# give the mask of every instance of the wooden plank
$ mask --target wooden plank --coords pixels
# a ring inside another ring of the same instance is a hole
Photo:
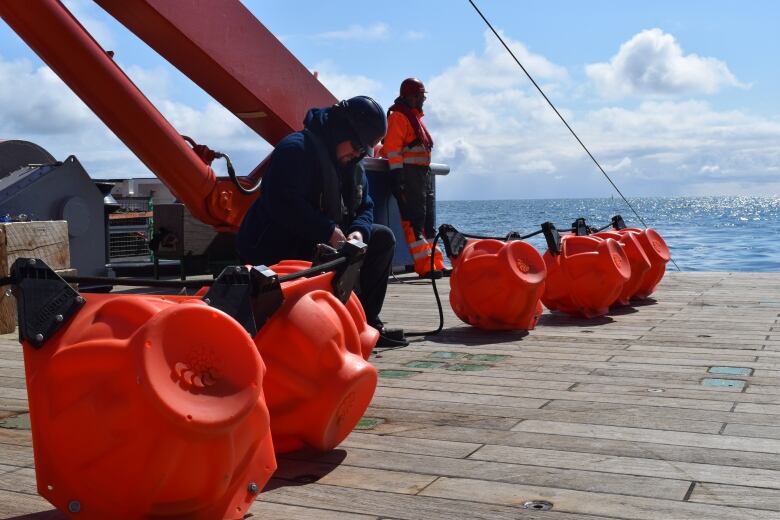
[[[266,520],[377,520],[377,515],[366,515],[349,513],[345,511],[329,511],[319,508],[311,508],[281,504],[264,501],[262,494],[260,499],[256,500],[249,509],[249,513],[256,518]]]
[[[637,404],[726,411],[731,410],[733,402],[715,400],[654,397],[563,391],[492,387],[486,389],[483,384],[478,388],[463,384],[430,383],[422,381],[418,382],[412,378],[401,380],[381,380],[381,384],[377,391],[377,395],[393,397],[405,397],[411,399],[425,399],[437,401],[454,401],[472,403],[498,404],[508,406],[537,407],[543,405],[546,400],[558,399],[631,404]]]
[[[695,464],[677,461],[671,462],[664,460],[651,460],[635,457],[608,457],[598,454],[586,454],[552,450],[486,445],[469,456],[472,460],[499,461],[518,464],[531,464],[554,468],[586,470],[607,474],[638,475],[691,482],[697,481],[767,488],[777,487],[780,482],[780,471],[707,464]],[[686,485],[683,497],[690,486]],[[555,487],[570,487],[557,485]]]
[[[343,472],[353,471],[354,467],[394,469],[394,473],[409,472],[416,474],[470,478],[520,484],[546,486],[597,492],[624,494],[649,497],[682,500],[690,487],[690,481],[673,478],[658,478],[626,474],[618,475],[609,474],[598,470],[590,471],[586,468],[545,467],[533,459],[506,461],[481,459],[460,459],[353,448],[345,452],[340,450],[315,456],[323,471],[333,470],[327,477],[336,476]],[[291,465],[297,468],[299,464],[312,464],[308,461],[291,458],[279,460],[280,467]],[[341,486],[371,489],[364,483],[353,484],[345,479]],[[322,479],[318,483],[329,483]],[[309,459],[312,454],[305,454]],[[336,484],[335,477],[331,483]]]
[[[467,409],[461,404],[442,404],[422,401],[413,404],[403,400],[379,397],[375,399],[365,415],[374,418],[382,418],[391,423],[412,423],[416,428],[421,424],[427,427],[432,424],[494,429],[509,429],[523,419],[539,419],[543,420],[633,427],[717,434],[723,429],[723,422],[711,421],[701,421],[657,415],[633,415],[616,411],[579,411],[559,410],[550,407],[558,401],[551,402],[542,409],[532,409],[508,407],[487,407],[483,405]]]
[[[470,494],[465,494],[458,498],[442,498],[414,495],[402,495],[382,492],[358,490],[317,484],[302,486],[285,486],[273,487],[272,481],[272,489],[259,495],[259,500],[283,504],[287,504],[331,511],[347,511],[360,514],[371,515],[384,519],[413,520],[451,520],[455,519],[484,520],[516,520],[520,517],[524,520],[583,520],[582,516],[556,511],[547,511],[539,512],[518,509],[515,505],[485,504],[472,500]],[[588,516],[586,520],[606,520],[607,516]]]
[[[745,437],[755,437],[773,439],[780,439],[780,427],[737,424],[726,424],[722,434],[727,435]]]
[[[517,431],[569,435],[664,444],[668,444],[688,446],[698,446],[717,449],[724,449],[777,454],[780,453],[780,440],[755,438],[748,438],[680,432],[672,432],[646,429],[617,427],[532,420],[522,422],[512,429]]]
[[[38,496],[0,490],[0,515],[4,518],[10,519],[22,515],[28,514],[31,516],[19,518],[18,520],[26,519],[33,520],[60,520],[64,518],[62,514],[56,511],[51,504],[44,499]]]
[[[278,462],[279,466],[273,478],[299,483],[302,476],[308,483],[315,480],[321,484],[325,484],[364,490],[384,491],[403,494],[416,494],[435,480],[436,476],[431,474],[426,470],[419,472],[411,472],[416,468],[406,468],[402,471],[388,470],[385,464],[383,468],[354,466],[314,462],[307,460],[284,460]]]
[[[748,452],[736,450],[706,448],[695,446],[682,446],[649,442],[618,440],[592,437],[572,436],[557,434],[498,431],[494,430],[447,426],[433,426],[428,428],[422,428],[394,433],[397,436],[454,441],[464,441],[478,439],[485,444],[490,444],[600,454],[607,456],[620,456],[718,465],[780,470],[780,458],[760,452]]]
[[[384,451],[395,451],[405,453],[413,453],[458,458],[465,457],[480,447],[482,444],[471,442],[457,442],[415,438],[411,439],[388,436],[380,436],[354,432],[340,445],[345,448],[355,448],[374,449]]]
[[[0,223],[0,276],[8,276],[12,265],[20,257],[38,258],[43,261],[51,268],[55,270],[70,269],[70,255],[67,222],[63,221],[35,221],[30,222]],[[4,293],[0,295],[0,334],[12,333],[16,325],[16,309],[15,298]]]
[[[780,511],[780,490],[774,489],[761,489],[743,486],[731,486],[702,482],[697,482],[689,498],[690,502],[727,505],[731,506]]]
[[[421,493],[422,495],[442,498],[457,499],[467,496],[471,500],[489,504],[518,505],[530,500],[545,500],[553,503],[554,510],[577,514],[596,515],[647,520],[667,519],[714,520],[732,520],[736,517],[745,520],[780,520],[780,513],[770,511],[674,501],[601,493],[592,493],[546,487],[521,486],[473,479],[440,478]]]

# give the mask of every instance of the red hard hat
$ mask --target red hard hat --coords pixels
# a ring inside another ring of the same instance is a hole
[[[407,78],[401,83],[400,90],[400,96],[404,97],[427,92],[426,91],[424,85],[420,79],[414,78]]]

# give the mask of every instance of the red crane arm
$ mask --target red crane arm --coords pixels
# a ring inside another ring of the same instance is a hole
[[[279,40],[258,21],[246,7],[236,0],[201,1],[183,0],[94,0],[99,5],[213,97],[272,145],[290,133],[301,129],[303,117],[309,108],[333,105],[337,100],[289,51]]]
[[[305,111],[312,106],[326,106],[337,101],[238,0],[203,1],[177,0],[98,0],[102,6],[273,145],[290,131],[300,129]],[[217,178],[212,169],[195,154],[176,131],[66,8],[58,0],[38,0],[34,2],[0,1],[0,15],[41,58],[188,208],[196,218],[221,230],[236,230],[254,197],[241,194],[231,181]]]

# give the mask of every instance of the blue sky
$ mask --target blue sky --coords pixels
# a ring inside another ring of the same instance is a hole
[[[667,2],[477,0],[478,4],[626,195],[780,195],[780,72],[776,63],[780,48],[780,2],[701,1]],[[425,119],[436,141],[433,160],[451,165],[451,175],[439,179],[440,199],[474,199],[609,196],[613,190],[465,0],[395,1],[385,10],[355,1],[245,1],[246,6],[339,98],[368,93],[386,106],[394,100],[400,79],[418,75],[430,89]],[[58,157],[76,154],[94,177],[147,176],[151,174],[43,64],[6,25],[0,21],[0,138],[28,139],[42,145]],[[270,151],[270,147],[93,3],[80,0],[65,2],[104,47],[115,51],[117,61],[179,131],[231,154],[240,172],[248,172]]]

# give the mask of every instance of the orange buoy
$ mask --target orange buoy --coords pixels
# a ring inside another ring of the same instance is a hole
[[[671,254],[668,246],[664,240],[658,232],[651,228],[644,229],[634,228],[624,228],[617,231],[622,234],[629,234],[634,235],[641,246],[650,262],[650,267],[643,276],[631,298],[644,299],[648,298],[653,292],[664,276],[667,262],[671,259]]]
[[[542,302],[549,309],[589,318],[605,315],[610,307],[619,297],[625,283],[629,280],[631,272],[628,258],[619,244],[611,238],[604,239],[591,236],[564,235],[561,239],[561,255],[553,255],[548,249],[543,256],[547,267],[547,277]]]
[[[233,318],[199,300],[183,297],[90,294],[76,314],[55,315],[62,326],[43,342],[43,334],[33,334],[34,339],[23,343],[38,492],[68,516],[89,519],[124,518],[146,518],[241,519],[276,468],[263,389],[265,367],[250,336]],[[51,314],[62,299],[50,300],[36,319],[23,302],[20,315],[31,327]]]
[[[644,277],[651,267],[651,263],[634,233],[619,233],[615,231],[596,232],[593,236],[601,238],[610,238],[619,243],[627,257],[630,267],[631,274],[629,279],[624,285],[616,301],[617,304],[624,305],[629,305],[631,299],[637,292],[641,286]]]
[[[276,453],[284,453],[308,446],[323,451],[331,450],[345,439],[363,415],[373,396],[377,382],[377,370],[366,361],[378,339],[378,331],[367,325],[365,314],[356,296],[352,294],[344,306],[332,291],[333,271],[311,277],[282,283],[284,302],[257,334],[255,342],[268,368],[264,383],[266,400],[271,417],[271,429]],[[284,261],[271,267],[278,275],[290,274],[310,267],[311,263],[303,261]]]
[[[469,240],[457,257],[452,258],[453,268],[450,279],[451,290],[449,298],[452,309],[461,320],[475,327],[490,330],[533,329],[542,313],[540,298],[544,290],[546,271],[544,261],[536,249],[526,242],[515,240],[507,242],[492,239]]]

